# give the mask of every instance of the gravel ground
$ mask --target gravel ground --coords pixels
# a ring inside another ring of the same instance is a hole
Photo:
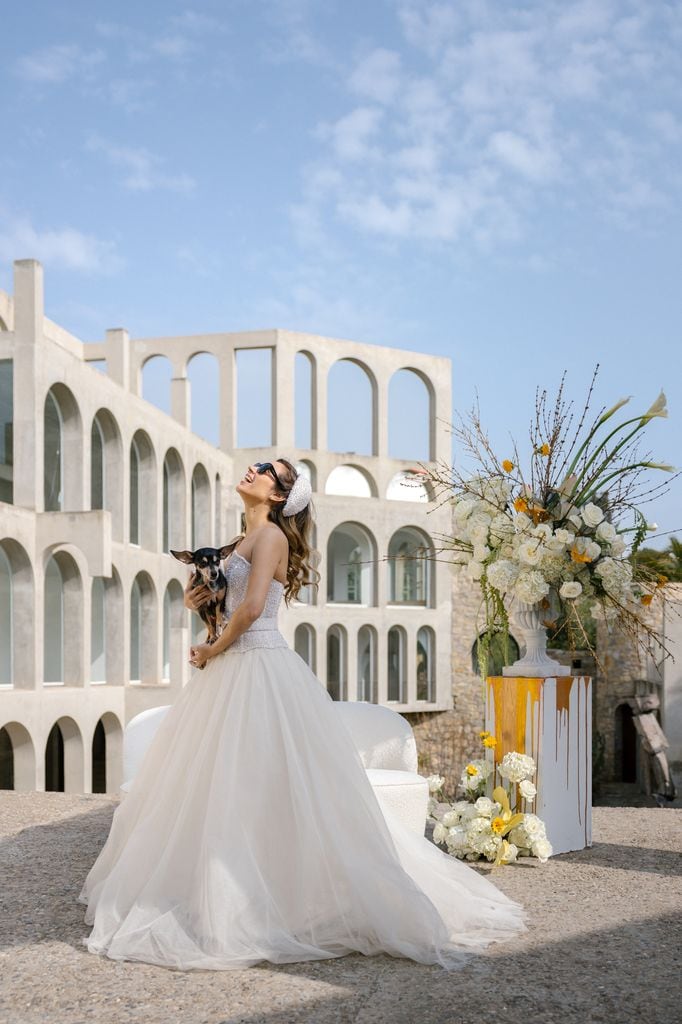
[[[542,866],[531,860],[496,870],[492,880],[531,911],[531,931],[514,943],[495,944],[454,973],[385,955],[368,957],[357,954],[326,961],[279,965],[261,964],[242,971],[176,971],[139,963],[116,962],[89,953],[80,941],[91,930],[83,923],[84,906],[75,901],[83,880],[106,838],[117,796],[0,792],[0,1023],[5,1024],[81,1024],[121,1024],[125,1022],[203,1024],[477,1024],[490,1017],[511,1024],[588,1024],[592,1022],[666,1024],[680,1021],[682,926],[682,809],[595,807],[593,815],[594,846],[583,851],[559,855]]]

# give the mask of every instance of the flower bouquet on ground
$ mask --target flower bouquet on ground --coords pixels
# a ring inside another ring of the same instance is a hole
[[[437,495],[444,493],[453,506],[453,532],[443,537],[441,551],[454,551],[453,561],[459,572],[481,588],[485,624],[477,649],[481,676],[486,677],[492,641],[502,644],[509,665],[509,602],[514,600],[522,623],[538,632],[549,630],[549,643],[562,631],[570,649],[586,648],[597,658],[589,633],[590,616],[616,624],[656,662],[671,655],[661,635],[642,611],[663,596],[668,579],[632,558],[648,532],[655,530],[639,507],[667,489],[663,484],[649,488],[645,476],[651,471],[673,472],[673,467],[652,461],[649,453],[638,453],[639,435],[653,418],[668,416],[663,392],[647,411],[612,425],[614,416],[631,399],[623,398],[607,410],[601,410],[588,428],[587,416],[598,370],[597,364],[579,421],[573,430],[572,404],[563,402],[564,373],[554,405],[548,410],[546,390],[536,394],[535,416],[530,428],[531,455],[529,473],[523,473],[516,444],[513,440],[509,458],[499,459],[482,427],[477,407],[452,430],[464,452],[481,468],[470,477],[447,465],[435,469],[421,466],[412,473],[428,477]],[[523,623],[523,615],[532,613],[536,621]]]
[[[537,768],[532,757],[515,752],[507,752],[496,769],[504,783],[493,788],[491,796],[485,795],[485,790],[492,786],[493,763],[485,758],[473,760],[464,767],[460,783],[466,797],[451,804],[437,800],[445,780],[441,775],[428,776],[429,796],[427,820],[433,822],[433,841],[438,845],[443,845],[452,856],[470,861],[483,858],[497,866],[511,863],[523,856],[534,856],[543,864],[552,854],[552,847],[547,837],[544,822],[531,811],[536,795],[536,788],[530,780]],[[485,746],[491,748],[497,743],[490,733],[484,731],[479,734]],[[526,809],[522,812],[517,809],[522,803]]]

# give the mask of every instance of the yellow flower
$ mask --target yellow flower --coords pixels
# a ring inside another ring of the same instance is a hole
[[[472,764],[468,764],[466,767],[466,771],[469,776],[474,776],[479,774],[479,770],[476,766]]]
[[[571,549],[570,553],[572,561],[579,563],[588,563],[592,561],[592,558],[584,551],[580,552],[575,545]]]
[[[495,747],[497,742],[494,736],[488,735],[483,741],[483,745],[488,748],[492,748]]]
[[[663,574],[659,574],[657,577],[657,587],[663,586],[669,582],[668,577]]]
[[[514,502],[514,507],[515,511],[520,512],[527,512],[528,508],[528,504],[525,498],[519,496]]]
[[[505,472],[509,473],[515,468],[515,464],[511,461],[505,458],[502,463],[502,467]]]
[[[545,456],[549,455],[550,451],[550,445],[545,442],[540,446],[535,448],[535,453]]]
[[[505,831],[507,827],[507,823],[504,818],[499,816],[492,819],[491,823],[491,827],[493,832],[498,835],[502,835]]]
[[[641,602],[644,606],[649,606],[652,602],[653,598],[653,594],[645,594],[640,598]]]

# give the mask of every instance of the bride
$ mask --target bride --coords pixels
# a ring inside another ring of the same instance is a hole
[[[311,564],[312,509],[310,484],[286,458],[273,463],[254,463],[236,486],[245,506],[245,533],[227,549],[227,623],[215,644],[192,646],[189,660],[196,669],[162,722],[125,799],[116,807],[107,839],[78,896],[92,931],[83,941],[89,951],[116,960],[136,960],[178,969],[234,970],[263,962],[282,963],[340,957],[355,951],[369,956],[384,953],[453,970],[473,951],[526,930],[525,911],[472,868],[456,860],[381,809],[358,752],[325,687],[277,629],[277,613],[283,596],[287,604],[318,574]],[[195,609],[208,596],[204,588],[187,586],[184,604]]]

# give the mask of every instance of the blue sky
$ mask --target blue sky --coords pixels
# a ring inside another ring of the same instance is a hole
[[[107,327],[126,326],[135,336],[281,327],[450,356],[455,406],[464,412],[477,395],[492,441],[504,451],[510,433],[524,441],[538,385],[553,391],[567,368],[567,393],[580,404],[596,361],[601,365],[595,408],[632,393],[632,411],[646,410],[664,386],[671,416],[651,423],[646,447],[658,460],[682,465],[681,303],[682,3],[636,0],[507,3],[487,2],[245,0],[241,2],[29,3],[3,15],[2,118],[5,139],[0,158],[0,287],[11,290],[11,261],[34,256],[45,264],[47,314],[87,341],[101,339]],[[682,529],[682,479],[676,479],[669,494],[647,508],[662,530]]]

